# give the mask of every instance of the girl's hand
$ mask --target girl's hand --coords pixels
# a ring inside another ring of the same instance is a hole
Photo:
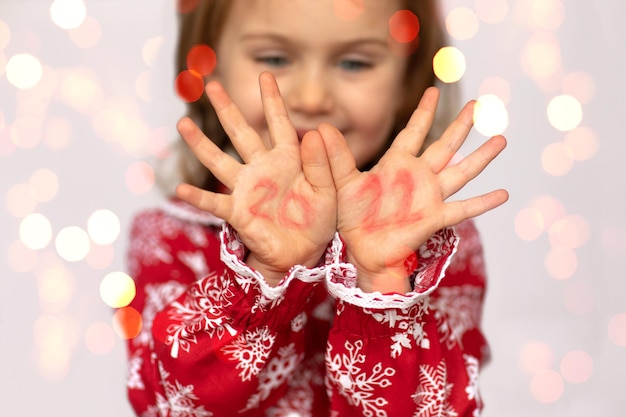
[[[262,100],[272,144],[266,146],[259,135],[249,126],[236,106],[217,82],[210,82],[205,89],[227,134],[244,163],[239,162],[219,149],[189,118],[183,118],[178,124],[178,130],[200,161],[230,190],[232,194],[222,194],[205,191],[187,184],[178,185],[177,195],[182,199],[225,220],[237,231],[250,253],[247,259],[247,264],[262,273],[270,285],[276,285],[292,266],[298,264],[311,267],[317,264],[336,230],[336,196],[329,164],[322,139],[317,131],[306,133],[300,145],[296,131],[289,118],[274,78],[270,73],[262,73],[259,80]]]
[[[470,155],[455,165],[447,166],[468,135],[473,123],[473,102],[468,103],[438,141],[429,147],[420,157],[416,157],[432,124],[439,96],[437,88],[430,88],[425,93],[407,125],[395,139],[391,147],[369,172],[361,172],[356,168],[355,161],[341,133],[332,126],[325,124],[319,127],[329,158],[337,194],[338,208],[337,228],[346,245],[348,261],[356,266],[358,273],[358,286],[365,291],[396,292],[405,293],[411,290],[408,276],[412,271],[405,270],[404,261],[422,245],[435,232],[443,227],[455,225],[468,218],[479,215],[504,203],[509,198],[506,190],[498,190],[462,201],[450,202],[444,201],[481,172],[507,145],[503,136],[493,137]]]

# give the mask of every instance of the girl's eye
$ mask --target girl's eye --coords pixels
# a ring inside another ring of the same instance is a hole
[[[339,67],[347,71],[359,71],[371,68],[372,67],[371,63],[365,61],[353,59],[344,59],[339,62]]]
[[[256,62],[264,64],[273,67],[281,67],[285,66],[289,63],[287,58],[283,56],[262,56],[260,57],[256,57],[255,60]]]

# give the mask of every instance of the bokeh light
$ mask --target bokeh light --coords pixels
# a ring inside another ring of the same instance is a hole
[[[63,379],[68,371],[72,348],[76,340],[76,333],[75,324],[70,321],[67,317],[46,314],[39,317],[36,321],[33,330],[35,340],[39,348],[38,362],[40,374],[45,378],[54,381],[59,381]]]
[[[549,174],[555,176],[560,176],[564,175],[570,171],[574,164],[574,155],[572,150],[565,144],[561,142],[557,142],[547,145],[544,149],[541,156],[541,161],[544,171]]]
[[[564,307],[571,313],[579,315],[584,315],[593,312],[595,303],[595,288],[587,282],[581,281],[570,282],[564,289],[563,296]]]
[[[460,40],[467,40],[472,38],[477,32],[479,28],[479,22],[475,12],[466,7],[456,7],[449,12],[445,21],[447,32],[454,38]]]
[[[540,236],[544,229],[544,221],[540,211],[536,208],[528,207],[530,208],[525,208],[519,211],[514,220],[514,225],[517,236],[526,241],[531,241],[536,239]]]
[[[147,40],[144,44],[141,51],[142,58],[144,63],[149,66],[152,66],[165,39],[163,36],[155,36]]]
[[[448,46],[440,49],[435,55],[433,59],[433,69],[436,76],[444,83],[453,83],[459,81],[463,76],[466,70],[466,60],[464,54],[458,49],[452,46]]]
[[[547,344],[543,342],[532,340],[525,343],[520,350],[517,363],[519,368],[523,373],[531,375],[543,370],[552,368],[554,364],[554,356],[553,349]]]
[[[80,48],[86,49],[96,46],[102,37],[102,29],[100,23],[94,18],[88,15],[84,20],[81,25],[73,29],[68,30],[68,35],[73,44]]]
[[[561,67],[561,52],[559,43],[555,36],[549,33],[539,33],[532,36],[528,41],[522,55],[522,62],[524,70],[531,76],[537,78],[542,78],[550,76],[556,73]]]
[[[200,74],[191,70],[184,70],[178,74],[175,80],[175,90],[179,97],[184,101],[189,103],[197,101],[202,95],[204,91],[204,80]]]
[[[64,118],[51,116],[47,118],[44,128],[43,144],[49,148],[55,150],[63,149],[68,146],[72,139],[73,133],[73,128],[71,123],[68,119]]]
[[[16,147],[12,140],[11,141],[9,129],[0,129],[0,157],[6,157],[11,155],[16,151]]]
[[[417,37],[420,30],[420,23],[417,16],[409,10],[399,10],[394,13],[389,20],[389,29],[391,37],[396,41],[400,43],[412,43]]]
[[[99,137],[109,142],[114,142],[120,137],[124,136],[129,124],[129,116],[122,109],[111,106],[106,106],[106,107],[97,112],[93,119],[93,126],[94,130]]]
[[[87,14],[86,6],[83,0],[54,0],[50,7],[50,13],[52,21],[58,26],[63,29],[73,29],[79,27],[85,19]]]
[[[594,368],[593,363],[593,358],[587,352],[580,350],[575,350],[573,351],[567,352],[560,362],[560,370],[561,374],[566,381],[570,383],[577,384],[584,383],[592,376]]]
[[[562,131],[569,131],[577,127],[581,122],[583,115],[583,111],[580,102],[570,95],[560,95],[553,98],[549,103],[547,109],[547,114],[550,124],[556,129]]]
[[[131,307],[124,307],[116,311],[113,318],[113,329],[118,336],[123,339],[130,339],[135,337],[140,333],[143,324],[141,314],[135,309]]]
[[[17,240],[11,243],[6,254],[10,268],[14,271],[19,273],[30,272],[38,265],[38,252],[35,251],[25,246],[21,240]]]
[[[52,227],[50,222],[43,214],[37,213],[32,213],[23,218],[20,223],[19,232],[20,238],[26,247],[35,250],[42,249],[48,245],[52,237]]]
[[[509,118],[507,110],[504,104],[500,98],[491,94],[487,94],[478,98],[474,107],[474,114],[473,116],[475,129],[482,134],[489,137],[501,134],[508,128]]]
[[[581,103],[585,104],[591,101],[595,94],[595,81],[588,73],[580,71],[567,74],[562,80],[561,84],[563,93],[574,97]]]
[[[333,0],[333,10],[335,15],[340,19],[344,21],[351,21],[356,19],[362,14],[364,9],[363,0]]]
[[[481,84],[479,88],[479,96],[490,95],[494,95],[498,97],[505,105],[509,103],[511,96],[511,87],[509,82],[503,78],[494,76],[485,79]]]
[[[494,24],[502,22],[506,18],[509,9],[508,4],[508,0],[476,0],[475,5],[476,14],[484,23]]]
[[[557,220],[565,216],[566,212],[565,206],[558,200],[554,197],[549,195],[539,195],[534,197],[533,197],[529,206],[539,210],[544,222],[544,231],[547,231],[552,224]]]
[[[576,161],[582,161],[590,159],[596,154],[599,146],[599,141],[598,136],[595,131],[587,127],[580,126],[568,132],[567,132],[562,142],[570,148]]]
[[[622,347],[626,347],[626,313],[621,313],[612,317],[609,322],[608,329],[608,336],[612,343],[618,346]]]
[[[134,298],[136,294],[136,289],[134,281],[130,276],[123,272],[111,272],[104,277],[100,284],[100,294],[103,301],[109,306],[115,308],[126,307]]]
[[[30,116],[19,116],[10,127],[10,135],[11,139],[16,146],[16,147],[24,149],[33,149],[40,143],[43,137],[43,130],[41,122],[37,118]]]
[[[47,65],[43,65],[42,69],[43,71],[40,81],[32,89],[26,90],[22,90],[17,94],[27,91],[37,97],[43,105],[44,112],[39,116],[42,120],[45,118],[50,116],[48,109],[52,96],[56,93],[60,82],[59,71]],[[18,106],[22,105],[18,95]]]
[[[132,193],[140,195],[148,193],[153,188],[155,181],[155,176],[153,168],[148,164],[142,161],[138,161],[132,163],[127,169],[125,173],[125,183],[127,187]]]
[[[58,177],[52,170],[45,168],[39,168],[32,173],[28,181],[29,190],[34,200],[38,202],[48,202],[56,197],[59,187]]]
[[[25,183],[17,183],[10,187],[6,194],[5,203],[9,213],[18,218],[22,218],[33,212],[37,204],[31,193],[29,185]]]
[[[93,211],[88,220],[88,225],[87,229],[90,237],[94,242],[100,245],[104,245],[112,243],[116,240],[120,233],[120,222],[118,216],[110,210],[104,209]]]
[[[564,19],[564,5],[562,0],[532,0],[531,6],[531,14],[533,23],[541,29],[552,30],[558,29],[561,25]]]
[[[564,391],[564,384],[563,379],[560,374],[553,370],[544,370],[536,373],[531,379],[530,386],[531,393],[536,400],[541,403],[552,403],[557,401],[562,395]]]
[[[6,71],[7,80],[14,86],[19,89],[28,89],[37,85],[41,79],[43,72],[42,65],[38,59],[32,55],[25,53],[21,53],[13,56],[7,62],[5,71]]]
[[[55,266],[46,269],[38,276],[38,289],[39,299],[43,310],[49,313],[62,313],[71,300],[74,290],[74,284],[73,277],[70,271],[61,266]]]
[[[550,243],[552,247],[557,247],[578,248],[585,244],[589,238],[590,232],[590,227],[586,219],[579,215],[569,215],[554,222],[548,230]]]
[[[553,278],[561,280],[570,278],[576,271],[578,266],[578,260],[575,252],[569,248],[563,247],[553,247],[546,256],[544,261],[547,272]]]
[[[115,335],[111,325],[100,322],[90,324],[85,333],[85,344],[87,348],[92,354],[100,356],[108,354],[113,350],[115,343]]]
[[[62,78],[60,86],[60,94],[63,101],[68,105],[77,111],[86,114],[90,114],[100,107],[103,100],[104,93],[102,91],[100,84],[96,75],[92,70],[85,68],[79,68],[67,71]]]
[[[188,52],[186,60],[188,69],[195,72],[201,76],[205,77],[211,74],[216,65],[216,55],[212,48],[207,45],[194,45]]]
[[[83,260],[87,255],[90,249],[90,242],[88,234],[82,228],[75,226],[69,226],[60,230],[55,240],[56,251],[60,257],[69,262],[75,262]]]
[[[2,51],[9,43],[11,39],[11,32],[9,27],[4,21],[0,20],[0,51]],[[1,75],[1,70],[0,73]]]

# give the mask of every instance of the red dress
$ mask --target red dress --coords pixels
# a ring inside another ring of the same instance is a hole
[[[277,287],[269,287],[260,275],[244,264],[245,250],[235,231],[219,219],[179,201],[170,201],[163,208],[141,212],[133,221],[129,254],[129,269],[138,289],[131,306],[143,314],[143,329],[137,337],[128,341],[129,365],[127,388],[132,405],[139,416],[199,417],[204,416],[421,416],[477,416],[482,406],[478,390],[478,370],[489,354],[479,326],[485,283],[482,250],[474,224],[470,222],[436,233],[420,248],[414,278],[414,291],[407,294],[362,293],[356,286],[356,270],[345,261],[343,243],[337,235],[327,248],[324,261],[316,268],[294,267]]]

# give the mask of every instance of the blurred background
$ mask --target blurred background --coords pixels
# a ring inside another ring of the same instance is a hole
[[[133,416],[125,396],[125,339],[138,329],[131,310],[124,308],[133,295],[132,280],[124,273],[129,222],[136,211],[163,202],[163,195],[155,184],[155,172],[168,157],[167,145],[177,136],[174,127],[184,108],[175,92],[173,62],[176,22],[174,0],[0,0],[0,416]],[[479,98],[476,128],[462,152],[469,152],[487,136],[504,132],[510,147],[462,195],[506,187],[512,199],[503,207],[476,220],[484,240],[490,281],[483,325],[491,345],[493,360],[482,372],[481,385],[487,417],[542,416],[620,417],[626,416],[626,91],[626,2],[621,0],[443,0],[443,10],[452,48],[443,49],[434,64],[443,82],[460,83],[464,99]]]

